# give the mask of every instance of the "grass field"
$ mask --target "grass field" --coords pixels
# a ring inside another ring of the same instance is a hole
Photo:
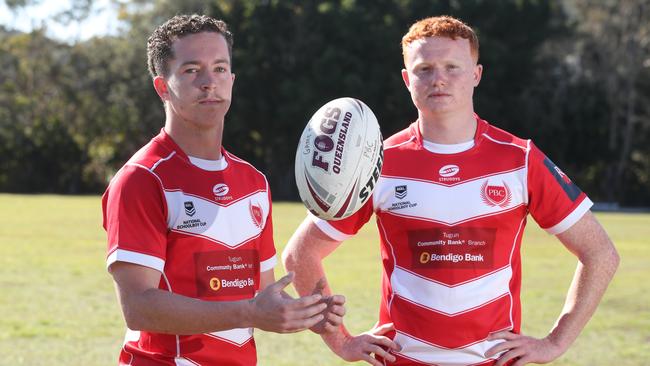
[[[29,196],[0,194],[0,365],[115,365],[124,332],[124,326],[116,301],[111,279],[105,270],[105,235],[101,227],[100,199],[96,196],[76,197],[43,195]],[[572,348],[552,365],[650,365],[650,214],[597,214],[617,245],[622,259],[620,268],[597,313]],[[543,336],[553,324],[560,309],[575,266],[575,259],[552,237],[541,231],[534,222],[530,222],[523,244],[523,332],[535,336]],[[367,225],[358,236],[344,243],[326,262],[330,282],[335,291],[346,295],[348,312],[346,323],[353,333],[363,332],[375,323],[379,300],[379,256],[377,236],[373,225]],[[277,335],[256,331],[260,365],[344,365],[326,347],[317,336],[307,332],[289,335]],[[291,203],[274,204],[275,238],[279,253],[304,215],[302,205]],[[276,268],[276,278],[285,272],[280,268]]]

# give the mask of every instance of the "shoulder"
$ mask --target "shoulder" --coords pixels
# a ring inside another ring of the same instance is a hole
[[[413,129],[415,122],[406,128],[394,134],[385,140],[383,146],[384,150],[388,150],[397,148],[405,146],[416,142],[417,137]]]
[[[482,136],[493,142],[498,144],[507,145],[518,148],[522,150],[527,151],[530,147],[530,140],[521,138],[509,132],[490,124],[486,123],[486,127],[483,132]]]
[[[484,148],[481,150],[484,152],[488,152],[498,154],[508,154],[508,156],[519,156],[526,159],[532,147],[532,143],[530,139],[525,139],[517,136],[507,131],[481,120],[481,127],[479,127],[479,134],[478,138]]]
[[[239,174],[244,175],[248,178],[257,181],[264,182],[264,184],[268,184],[265,175],[250,163],[243,159],[223,149],[224,154],[228,160],[234,170]]]

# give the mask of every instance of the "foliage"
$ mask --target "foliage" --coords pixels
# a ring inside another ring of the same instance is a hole
[[[313,112],[330,99],[350,95],[364,100],[376,113],[386,138],[418,117],[400,75],[402,64],[400,38],[414,20],[441,13],[457,16],[472,25],[479,34],[484,75],[474,100],[478,115],[522,137],[531,138],[595,200],[616,201],[626,205],[650,205],[650,66],[648,20],[649,5],[640,0],[627,0],[619,7],[618,2],[511,0],[494,1],[352,0],[289,1],[219,0],[208,1],[135,0],[115,2],[126,26],[120,35],[100,37],[68,45],[48,39],[42,29],[26,34],[0,31],[0,192],[100,192],[118,168],[164,124],[163,110],[146,71],[145,43],[152,29],[176,13],[206,13],[227,20],[236,36],[233,60],[236,79],[233,104],[226,121],[225,147],[251,162],[268,176],[275,198],[296,199],[292,162],[300,132]],[[73,8],[58,15],[73,21],[92,9],[91,0],[75,0]],[[26,2],[13,2],[15,8]]]

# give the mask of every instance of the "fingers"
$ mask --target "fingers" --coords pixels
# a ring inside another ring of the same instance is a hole
[[[294,272],[288,272],[287,274],[271,285],[277,293],[281,291],[289,285],[293,280],[295,275]]]
[[[360,359],[374,366],[384,366],[384,364],[370,355],[371,354],[365,354],[365,353],[361,355]]]
[[[394,325],[393,323],[387,323],[375,328],[370,331],[371,334],[379,336],[384,335],[389,332],[395,330]]]
[[[401,351],[401,347],[399,345],[389,338],[381,336],[377,337],[378,336],[374,336],[374,343],[378,344],[386,348],[391,349],[395,351]]]
[[[280,333],[293,333],[305,330],[310,328],[321,322],[324,318],[322,314],[318,314],[306,319],[295,320],[288,322],[284,330],[280,331]]]
[[[356,358],[363,360],[373,365],[377,364],[384,365],[374,358],[373,355],[380,357],[391,363],[396,361],[396,357],[389,352],[389,350],[398,348],[396,344],[389,339],[382,336],[378,337],[366,333],[356,337],[357,346],[355,347],[358,354]]]
[[[345,296],[341,295],[333,295],[328,298],[331,305],[341,305],[345,304],[346,300]]]
[[[490,341],[499,340],[497,339],[511,340],[515,339],[520,336],[519,335],[510,331],[499,331],[501,332],[491,333],[487,338],[487,340]]]
[[[323,290],[326,288],[327,284],[326,278],[322,276],[316,284],[314,289],[312,292],[312,294],[323,294]]]
[[[495,365],[496,366],[502,366],[506,364],[509,360],[516,359],[524,354],[524,351],[521,349],[514,349],[507,352],[500,357]]]
[[[326,309],[327,305],[321,302],[319,303],[315,303],[315,304],[297,308],[292,311],[294,317],[302,319],[305,318],[310,318],[318,314],[322,315],[321,320],[325,318],[325,315],[321,313]]]
[[[375,344],[372,344],[368,346],[367,351],[368,352],[375,355],[385,359],[391,363],[396,361],[396,357],[383,348]]]
[[[485,352],[485,357],[491,357],[502,352],[513,348],[517,346],[519,342],[515,341],[522,336],[516,334],[509,331],[503,331],[488,335],[487,341],[506,340],[492,347]]]

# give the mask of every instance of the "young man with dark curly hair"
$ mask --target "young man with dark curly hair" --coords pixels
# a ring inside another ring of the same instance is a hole
[[[156,29],[148,40],[148,63],[154,86],[164,105],[166,120],[161,132],[132,157],[112,179],[103,197],[104,226],[108,235],[107,267],[114,280],[118,297],[128,329],[119,359],[119,365],[256,365],[256,355],[253,328],[282,333],[294,332],[313,327],[323,330],[339,325],[344,311],[342,296],[326,297],[317,294],[323,285],[317,285],[314,294],[297,299],[292,298],[282,290],[292,281],[292,273],[275,282],[273,269],[276,264],[276,254],[272,234],[271,197],[266,177],[251,165],[226,150],[222,145],[225,116],[230,106],[235,76],[232,71],[232,35],[224,22],[205,16],[184,15],[174,17]]]

